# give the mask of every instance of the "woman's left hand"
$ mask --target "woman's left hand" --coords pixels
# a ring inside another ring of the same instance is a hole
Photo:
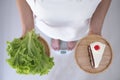
[[[98,35],[102,36],[101,33],[102,32],[96,32],[90,31],[89,30],[88,35]]]

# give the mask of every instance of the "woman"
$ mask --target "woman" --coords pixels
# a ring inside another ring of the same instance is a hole
[[[25,35],[26,33],[34,28],[34,26],[38,27],[39,31],[40,30],[47,35],[52,38],[51,43],[52,48],[55,50],[59,50],[60,48],[60,40],[67,41],[68,50],[72,50],[75,47],[76,41],[77,40],[81,39],[84,36],[88,34],[96,34],[101,35],[101,32],[104,20],[110,4],[111,0],[17,0],[17,3],[21,18],[22,23],[22,27],[23,31],[22,35]]]

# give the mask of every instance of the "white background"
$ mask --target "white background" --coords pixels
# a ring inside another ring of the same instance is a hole
[[[108,13],[107,14],[103,27],[103,35],[110,43],[113,49],[114,55],[113,61],[111,65],[105,72],[98,74],[95,75],[89,74],[83,71],[76,65],[74,60],[75,60],[73,56],[74,56],[74,53],[72,53],[68,55],[57,55],[56,53],[52,52],[53,56],[55,57],[55,61],[56,65],[55,66],[49,74],[50,75],[46,76],[48,75],[41,77],[38,75],[22,75],[16,74],[15,70],[10,67],[6,62],[6,60],[8,57],[6,51],[6,41],[10,41],[14,39],[16,37],[20,37],[21,35],[21,24],[19,14],[16,5],[16,1],[14,0],[0,0],[0,80],[49,80],[47,79],[52,80],[120,80],[120,42],[120,0],[113,0]],[[44,36],[45,40],[46,38],[49,44],[50,40],[48,37]]]

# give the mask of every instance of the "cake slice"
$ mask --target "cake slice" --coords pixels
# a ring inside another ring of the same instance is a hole
[[[88,54],[89,52],[91,66],[94,68],[98,68],[103,56],[103,55],[106,45],[100,42],[95,42],[91,43],[88,47]]]

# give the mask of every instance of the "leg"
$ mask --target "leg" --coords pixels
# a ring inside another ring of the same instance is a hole
[[[51,45],[54,50],[59,50],[60,48],[60,40],[58,39],[51,39]]]
[[[67,42],[68,50],[71,50],[75,48],[77,41],[69,41],[71,42]]]

